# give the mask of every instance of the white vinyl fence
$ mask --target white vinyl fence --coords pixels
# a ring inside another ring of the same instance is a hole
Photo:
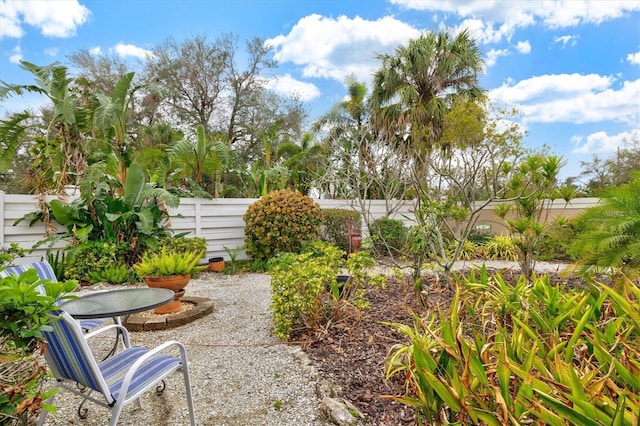
[[[228,260],[229,256],[225,248],[237,254],[237,259],[245,259],[246,255],[242,249],[244,242],[244,222],[242,218],[246,210],[257,199],[210,199],[182,198],[179,207],[170,211],[172,229],[177,233],[188,232],[188,236],[197,236],[207,239],[207,252],[203,262],[210,257],[221,256]],[[31,249],[38,242],[45,238],[45,228],[41,222],[30,227],[28,221],[23,221],[17,225],[13,224],[26,214],[38,210],[38,197],[30,195],[11,195],[0,191],[0,247],[6,248],[12,243],[18,243],[22,248]],[[365,214],[368,222],[376,218],[387,216],[401,220],[408,224],[413,220],[412,203],[406,202],[378,200],[321,200],[316,200],[322,208],[337,208],[352,209]],[[572,217],[585,208],[595,204],[597,199],[576,199],[568,206],[560,205],[553,211],[568,217]],[[493,234],[504,232],[492,209],[486,209],[478,223],[491,225]],[[16,259],[15,264],[22,264],[39,260],[46,255],[47,247],[41,246],[23,258]],[[61,248],[65,245],[61,243],[54,248]]]

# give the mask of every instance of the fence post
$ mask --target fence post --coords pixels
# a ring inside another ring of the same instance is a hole
[[[0,249],[4,249],[5,247],[5,193],[4,191],[0,191]]]

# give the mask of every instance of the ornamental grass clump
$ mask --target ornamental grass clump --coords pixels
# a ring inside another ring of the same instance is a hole
[[[638,425],[640,411],[640,287],[628,279],[622,289],[597,283],[585,289],[566,289],[550,285],[548,277],[520,278],[515,285],[509,285],[498,275],[490,277],[485,268],[460,281],[448,311],[438,310],[424,319],[416,317],[413,325],[390,324],[409,339],[410,343],[396,346],[390,351],[386,366],[386,377],[400,376],[406,383],[406,395],[389,397],[415,408],[419,422],[437,425],[454,423],[462,424],[514,425],[531,423],[564,426],[568,424],[593,425]]]
[[[303,242],[312,240],[318,235],[321,218],[321,211],[319,206],[312,198],[302,195],[299,191],[283,190],[278,190],[270,192],[248,207],[243,217],[245,224],[245,245],[247,254],[256,261],[265,261],[282,252],[299,253],[303,246]]]

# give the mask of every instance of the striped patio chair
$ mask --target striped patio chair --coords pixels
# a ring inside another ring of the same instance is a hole
[[[108,325],[87,334],[83,333],[78,323],[67,312],[57,312],[52,315],[52,331],[43,333],[47,343],[45,358],[56,380],[56,385],[112,410],[109,426],[116,425],[123,407],[137,400],[146,392],[153,388],[170,374],[180,369],[183,373],[191,425],[195,426],[195,416],[185,346],[175,341],[168,341],[150,350],[140,347],[131,347],[127,329],[119,324]],[[125,343],[125,349],[101,362],[96,361],[88,343],[89,339],[111,328],[119,328]],[[95,398],[77,388],[78,384],[102,394]],[[177,347],[180,355],[176,357],[160,353],[172,347]],[[38,421],[39,426],[44,423],[47,413],[44,409]],[[53,396],[48,402],[52,402]]]
[[[0,271],[0,277],[6,277],[10,275],[19,275],[28,270],[29,269],[35,269],[40,279],[47,279],[53,281],[58,281],[54,271],[50,264],[46,261],[40,261],[21,265],[12,266]],[[79,321],[82,328],[85,332],[89,332],[100,325],[108,319],[93,319],[81,320]],[[43,295],[45,291],[43,286],[39,286],[38,289]]]

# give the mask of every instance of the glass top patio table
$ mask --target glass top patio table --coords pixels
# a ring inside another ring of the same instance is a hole
[[[168,289],[156,288],[148,288],[139,288],[119,289],[93,293],[74,299],[69,300],[61,304],[60,308],[64,311],[68,312],[71,316],[77,319],[90,319],[116,317],[126,317],[132,314],[156,308],[170,302],[174,297],[174,292]]]

